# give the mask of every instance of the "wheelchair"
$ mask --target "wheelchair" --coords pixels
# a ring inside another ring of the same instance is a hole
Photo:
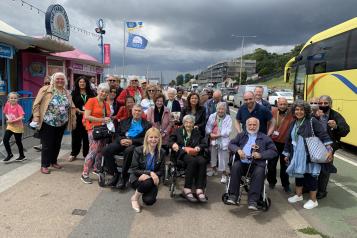
[[[253,167],[253,162],[250,162],[246,171],[245,170],[243,174],[245,174],[241,177],[240,186],[240,190],[238,198],[238,203],[239,205],[242,197],[243,191],[243,190],[247,193],[249,192]],[[264,183],[260,198],[257,204],[258,209],[264,211],[268,211],[271,205],[271,199],[267,196],[266,187],[265,183]],[[227,202],[229,195],[229,187],[231,178],[229,175],[228,180],[226,184],[225,192],[222,196],[222,200],[224,204],[228,204]],[[230,157],[229,165],[231,169],[235,161],[235,154],[232,155]],[[267,173],[267,169],[268,161],[266,161],[265,170],[265,176]],[[253,160],[251,156],[246,159]]]
[[[113,177],[113,175],[108,174],[108,173],[104,168],[104,156],[102,156],[101,167],[98,177],[98,185],[101,187],[108,187],[111,180]],[[122,176],[122,170],[124,163],[124,158],[123,153],[118,154],[120,155],[114,155],[115,163],[117,166],[117,170],[119,174],[119,176]]]

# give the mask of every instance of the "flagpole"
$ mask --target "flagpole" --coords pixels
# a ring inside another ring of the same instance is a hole
[[[123,24],[123,37],[124,35],[123,40],[123,61],[122,59],[123,63],[122,61],[123,65],[123,70],[122,68],[123,74],[122,72],[123,76],[121,77],[125,78],[125,61],[126,53],[125,38],[126,38],[125,34],[125,30],[126,26],[125,27],[126,22],[124,19]]]

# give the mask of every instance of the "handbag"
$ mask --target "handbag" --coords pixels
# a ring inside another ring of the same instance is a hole
[[[328,152],[325,146],[319,138],[315,136],[312,123],[312,118],[310,121],[310,124],[312,132],[312,137],[305,138],[305,139],[310,157],[310,161],[314,163],[328,163],[327,156]]]
[[[92,135],[94,140],[98,140],[110,138],[112,137],[113,133],[108,129],[107,124],[103,124],[105,125],[94,126],[93,129]],[[103,118],[107,117],[106,116],[106,107],[105,103],[107,102],[104,102]]]

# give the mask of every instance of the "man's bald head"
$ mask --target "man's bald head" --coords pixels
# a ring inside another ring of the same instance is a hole
[[[284,97],[279,97],[277,101],[277,106],[279,110],[279,111],[284,112],[287,110],[288,106],[288,102],[286,98]]]
[[[213,96],[213,100],[216,102],[220,102],[222,98],[222,92],[220,90],[216,90],[215,92],[214,90]]]

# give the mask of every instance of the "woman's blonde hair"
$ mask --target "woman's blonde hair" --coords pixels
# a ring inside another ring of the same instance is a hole
[[[66,89],[68,82],[67,78],[65,74],[61,72],[57,72],[55,73],[51,76],[51,78],[50,85],[54,85],[54,83],[57,77],[63,77],[64,79],[64,86]]]
[[[158,136],[159,138],[159,142],[157,146],[158,151],[158,155],[160,158],[160,152],[162,144],[162,139],[160,131],[157,128],[153,127],[149,129],[145,134],[143,146],[143,151],[145,155],[149,153],[149,146],[147,140],[149,136],[154,135]]]

